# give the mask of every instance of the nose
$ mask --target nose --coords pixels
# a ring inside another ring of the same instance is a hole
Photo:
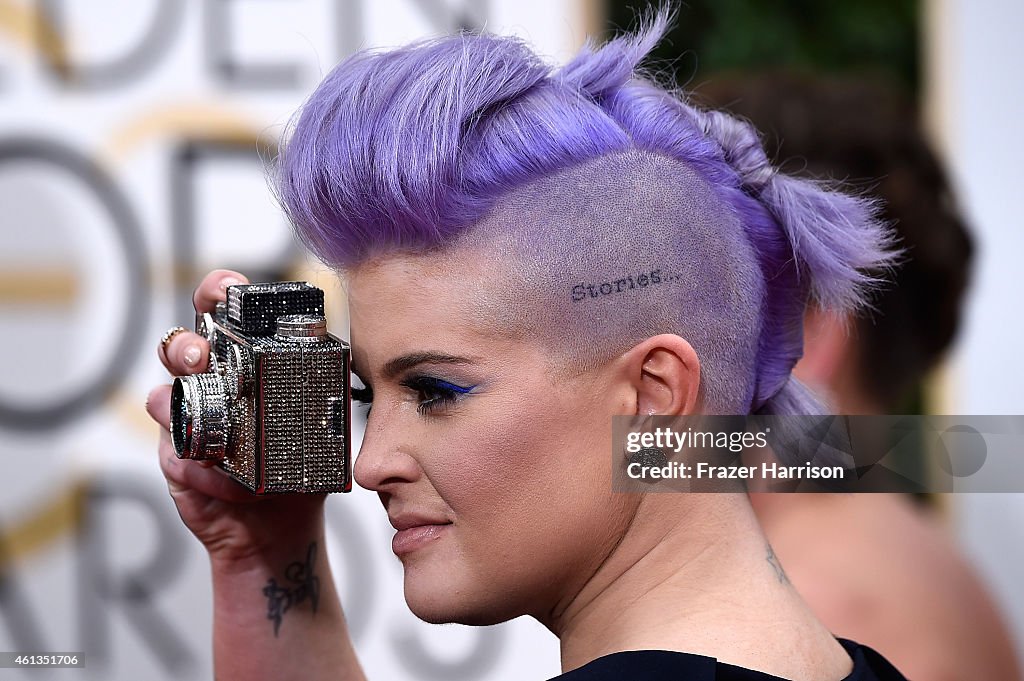
[[[419,479],[422,474],[420,464],[412,454],[412,449],[393,428],[388,429],[383,411],[375,408],[368,421],[360,449],[353,468],[353,476],[360,486],[369,490],[380,492],[388,492],[396,485],[413,482]]]

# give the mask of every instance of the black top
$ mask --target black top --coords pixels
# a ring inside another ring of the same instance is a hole
[[[641,650],[614,653],[597,659],[579,668],[554,678],[548,681],[780,681],[780,677],[719,662],[714,658],[686,653],[655,650]],[[837,639],[853,659],[854,669],[843,681],[906,681],[905,677],[880,655],[872,649],[844,639]]]

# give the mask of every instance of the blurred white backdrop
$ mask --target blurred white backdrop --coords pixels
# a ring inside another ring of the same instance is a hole
[[[925,7],[925,107],[934,138],[942,151],[978,245],[973,284],[966,303],[965,324],[937,407],[946,413],[975,414],[1024,414],[1024,354],[1021,350],[1024,326],[1020,296],[1024,285],[1020,260],[1024,250],[1024,222],[1016,200],[1020,197],[1024,138],[1017,129],[1024,117],[1024,46],[1020,37],[1024,31],[1024,4],[1017,0],[927,0]],[[994,591],[1014,633],[1021,659],[1024,653],[1024,494],[969,494],[950,499],[958,538]]]

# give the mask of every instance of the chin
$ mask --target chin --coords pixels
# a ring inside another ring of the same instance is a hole
[[[463,585],[450,574],[439,578],[407,569],[405,574],[404,591],[407,604],[413,614],[420,619],[431,624],[460,624],[474,626],[487,626],[502,623],[525,613],[516,611],[512,604],[497,600],[499,594],[478,585]]]

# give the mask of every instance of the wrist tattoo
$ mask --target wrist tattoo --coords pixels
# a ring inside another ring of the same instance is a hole
[[[285,569],[283,586],[274,577],[269,578],[262,590],[267,599],[267,618],[272,621],[274,634],[277,638],[284,614],[293,607],[309,600],[313,614],[317,613],[320,589],[320,579],[315,573],[315,565],[318,545],[315,541],[309,544],[304,560],[291,562]]]
[[[770,544],[767,544],[767,555],[766,559],[773,568],[780,583],[785,584],[790,584],[789,580]]]

